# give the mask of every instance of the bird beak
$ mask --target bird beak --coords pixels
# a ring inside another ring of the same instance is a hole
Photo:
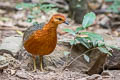
[[[66,20],[64,23],[68,25],[69,25],[69,24]]]

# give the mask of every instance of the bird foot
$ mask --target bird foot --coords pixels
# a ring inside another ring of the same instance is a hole
[[[45,70],[38,70],[41,72],[45,72]]]
[[[41,65],[40,70],[42,72],[44,72],[45,71]]]
[[[37,69],[33,69],[35,70],[32,70],[32,72],[37,72]]]

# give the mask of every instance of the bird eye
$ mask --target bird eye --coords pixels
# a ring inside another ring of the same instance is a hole
[[[60,18],[56,18],[61,21],[63,19]]]

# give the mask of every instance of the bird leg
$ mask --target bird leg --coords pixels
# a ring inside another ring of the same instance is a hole
[[[40,60],[40,70],[43,71],[44,71],[43,66],[43,56],[39,56]]]
[[[33,63],[34,69],[33,67],[33,72],[36,71],[36,61],[34,56],[32,56],[33,58]]]

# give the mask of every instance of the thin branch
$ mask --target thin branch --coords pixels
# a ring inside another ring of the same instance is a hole
[[[86,51],[82,54],[78,56],[72,61],[66,66],[69,66],[80,57],[89,52],[90,51],[95,50],[93,49],[97,49],[98,48],[94,48],[90,49]]]
[[[78,56],[68,64],[62,69],[65,70],[65,68],[69,66],[79,58],[90,51],[95,50],[93,49],[97,49],[97,47],[95,48],[93,48],[86,51],[82,54]]]

